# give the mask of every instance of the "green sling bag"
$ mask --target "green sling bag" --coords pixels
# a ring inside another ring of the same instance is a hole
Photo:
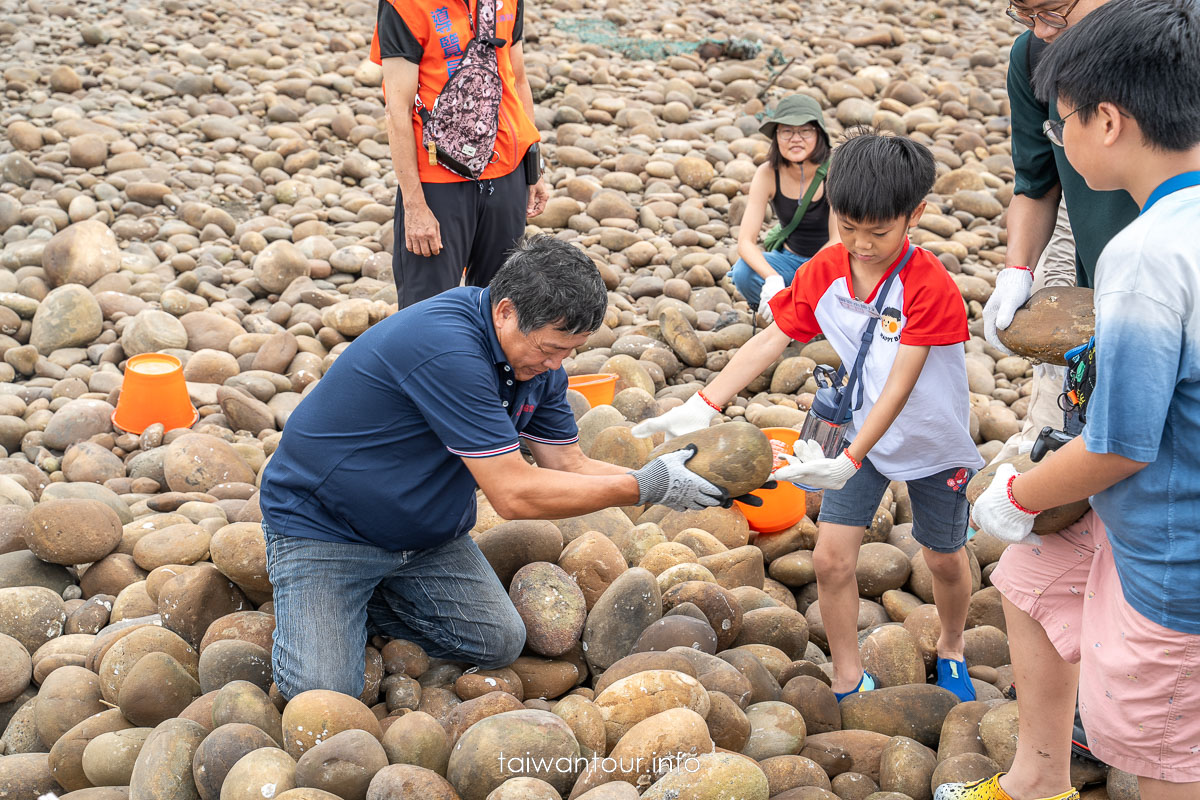
[[[777,224],[768,232],[763,247],[765,251],[775,251],[781,249],[787,239],[798,226],[802,220],[818,188],[823,182],[829,167],[829,160],[819,166],[790,223],[784,228]]]

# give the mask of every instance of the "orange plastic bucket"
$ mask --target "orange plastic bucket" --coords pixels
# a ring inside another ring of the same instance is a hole
[[[585,397],[591,407],[611,404],[615,394],[615,385],[617,376],[613,374],[582,374],[568,377],[568,388],[578,391]]]
[[[760,489],[750,493],[764,501],[761,507],[750,506],[740,502],[735,503],[748,521],[750,528],[760,533],[772,533],[784,530],[798,523],[806,513],[805,491],[790,482],[780,481],[775,489]],[[783,453],[791,454],[793,445],[799,439],[799,432],[793,429],[780,427],[763,429],[769,440],[775,455],[773,470],[787,465],[781,457]]]
[[[163,353],[147,353],[131,357],[127,362],[117,406],[112,415],[112,423],[125,432],[140,434],[153,423],[162,423],[167,430],[189,427],[199,419],[198,411],[191,405],[179,358]]]

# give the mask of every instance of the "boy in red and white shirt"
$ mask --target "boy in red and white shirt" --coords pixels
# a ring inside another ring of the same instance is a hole
[[[824,489],[814,559],[820,608],[833,660],[833,688],[838,698],[877,687],[875,678],[863,671],[857,640],[858,595],[855,570],[861,540],[891,480],[906,481],[913,507],[914,532],[931,572],[942,631],[938,643],[938,683],[965,700],[976,699],[963,657],[963,632],[973,584],[965,548],[968,513],[965,485],[983,463],[969,433],[969,399],[963,343],[970,338],[961,294],[939,260],[926,250],[911,247],[906,231],[918,222],[936,175],[929,149],[907,138],[865,133],[851,137],[834,151],[826,189],[842,243],[825,248],[797,272],[791,286],[770,301],[775,322],[744,345],[719,375],[685,404],[632,429],[636,437],[663,431],[669,438],[704,428],[725,404],[780,357],[792,340],[805,342],[823,333],[848,369],[856,362],[865,328],[874,313],[881,313],[859,377],[864,390],[861,406],[853,414],[848,447],[835,458],[826,458],[816,442],[797,442],[795,456],[772,477]],[[881,306],[877,294],[897,269]]]

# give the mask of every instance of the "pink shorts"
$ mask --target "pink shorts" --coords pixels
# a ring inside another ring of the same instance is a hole
[[[1200,780],[1200,636],[1177,632],[1152,622],[1126,603],[1103,522],[1093,511],[1057,534],[1043,535],[1041,546],[1014,545],[1006,550],[991,580],[1007,599],[1040,623],[1064,660],[1080,664],[1080,710],[1092,752],[1110,765],[1139,776],[1180,783]]]

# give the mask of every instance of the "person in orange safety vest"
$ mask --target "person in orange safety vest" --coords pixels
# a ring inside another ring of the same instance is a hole
[[[378,17],[371,48],[371,60],[381,65],[391,154],[398,185],[394,230],[393,269],[401,309],[458,285],[464,274],[467,285],[486,286],[524,231],[527,218],[543,212],[549,192],[540,175],[541,160],[535,145],[541,140],[534,122],[534,105],[523,57],[523,0],[496,0],[496,37],[505,41],[496,51],[503,90],[493,160],[475,182],[421,156],[422,121],[417,111],[418,102],[430,110],[473,37],[479,0],[379,0]],[[533,166],[526,170],[527,157]]]

